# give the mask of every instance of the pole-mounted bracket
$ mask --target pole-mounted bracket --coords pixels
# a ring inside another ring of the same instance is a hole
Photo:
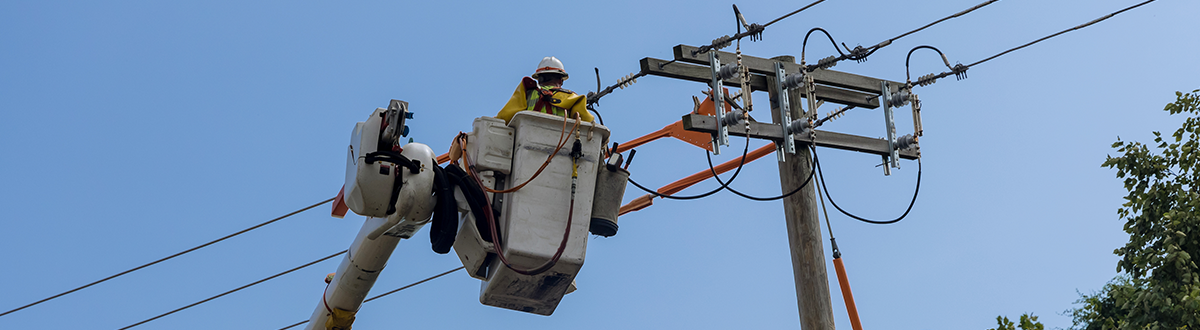
[[[881,99],[880,103],[884,110],[885,123],[886,127],[886,139],[890,152],[888,156],[884,156],[885,163],[883,167],[885,175],[890,175],[890,168],[899,168],[899,150],[897,147],[897,140],[894,116],[891,97],[892,96],[887,83],[883,82],[881,85]]]
[[[716,118],[720,119],[725,117],[725,111],[723,87],[720,61],[717,52],[708,52],[712,77],[710,98],[712,98],[716,112]],[[728,131],[728,126],[722,120],[718,120],[718,130],[713,137],[712,149],[714,155],[719,155],[720,151],[719,145],[729,146]]]
[[[776,153],[779,162],[786,162],[786,154],[795,154],[795,146],[793,134],[798,132],[793,132],[788,128],[792,122],[791,117],[789,94],[787,92],[787,76],[783,64],[779,62],[775,62],[775,66],[776,92],[778,96],[781,119],[780,124],[784,138],[776,143],[777,148]]]

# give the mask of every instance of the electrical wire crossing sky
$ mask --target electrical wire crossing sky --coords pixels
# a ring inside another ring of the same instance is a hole
[[[726,49],[757,57],[805,56],[809,66],[828,56],[869,61],[838,61],[832,70],[902,82],[928,74],[950,76],[958,65],[969,68],[970,78],[917,87],[922,107],[921,161],[904,160],[885,177],[878,156],[819,147],[820,172],[811,179],[832,209],[823,232],[833,229],[864,328],[983,329],[995,327],[995,317],[1034,313],[1050,328],[1071,326],[1070,317],[1060,313],[1116,276],[1114,249],[1128,240],[1116,211],[1126,192],[1112,170],[1100,167],[1115,140],[1150,142],[1153,132],[1174,129],[1181,120],[1160,110],[1177,92],[1197,89],[1200,69],[1180,56],[1158,56],[1147,62],[1145,50],[1171,45],[1173,54],[1195,54],[1195,1],[946,1],[931,3],[831,0],[799,3],[774,1],[738,4],[740,23],[728,2],[650,3],[557,3],[550,14],[528,11],[539,3],[317,3],[174,2],[166,3],[4,2],[0,10],[0,144],[1,230],[0,328],[73,329],[197,329],[217,327],[281,329],[311,315],[337,262],[321,259],[348,248],[364,218],[329,218],[329,203],[344,183],[346,145],[354,125],[394,98],[410,103],[409,137],[443,154],[476,117],[495,115],[542,57],[556,56],[570,75],[563,87],[583,94],[618,85],[593,106],[619,143],[659,130],[691,112],[707,84],[653,76],[638,76],[641,58],[672,59],[675,45],[701,47],[722,36],[748,35]],[[768,155],[739,167],[737,159],[770,142],[732,137],[727,152],[714,156],[675,138],[640,145],[629,169],[633,180],[651,190],[733,160],[730,171],[671,194],[685,197],[716,191],[696,200],[655,198],[652,206],[620,216],[620,232],[611,238],[589,237],[586,263],[554,314],[546,317],[479,304],[480,282],[464,273],[456,256],[433,253],[423,232],[401,242],[356,318],[354,328],[524,326],[539,328],[796,328],[800,321],[781,202],[746,199],[780,196],[778,164]],[[821,130],[870,137],[884,137],[883,111],[830,103],[820,106]],[[835,325],[850,325],[838,285],[830,285]],[[751,117],[769,123],[767,93],[757,92]],[[819,35],[805,45],[804,34],[819,27],[837,39],[832,45]],[[913,125],[902,107],[895,126],[906,135]],[[855,220],[837,208],[867,220],[901,220],[881,227]],[[623,203],[647,193],[630,186]],[[925,44],[938,49],[946,61],[927,50],[909,51]]]

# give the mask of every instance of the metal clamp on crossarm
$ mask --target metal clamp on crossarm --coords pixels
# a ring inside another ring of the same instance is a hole
[[[886,127],[886,139],[890,152],[890,156],[884,156],[885,163],[884,170],[885,175],[890,175],[890,168],[899,168],[897,143],[894,116],[892,108],[893,104],[892,94],[887,83],[882,81],[881,86],[881,99],[880,103],[884,110],[885,123]]]
[[[790,75],[786,75],[783,63],[775,62],[776,92],[779,99],[779,112],[781,116],[781,124],[783,140],[777,143],[777,149],[776,151],[778,162],[786,162],[786,154],[795,154],[795,146],[793,132],[801,132],[790,127],[796,124],[791,120],[790,101],[787,89],[801,85],[804,77],[802,73]],[[811,124],[804,120],[797,120],[797,122],[803,121],[804,124]]]
[[[712,76],[711,88],[712,92],[710,96],[713,100],[717,118],[724,118],[726,114],[725,109],[724,100],[722,71],[736,72],[736,67],[731,70],[721,67],[720,61],[717,52],[708,52]],[[718,131],[713,137],[712,149],[714,155],[719,155],[720,151],[719,145],[729,146],[728,135],[728,126],[722,120],[718,120]]]

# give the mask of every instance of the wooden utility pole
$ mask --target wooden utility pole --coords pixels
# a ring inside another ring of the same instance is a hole
[[[770,105],[773,123],[750,122],[727,126],[728,135],[767,139],[779,143],[792,138],[795,144],[795,154],[782,155],[779,169],[782,193],[789,193],[804,184],[802,189],[783,200],[801,326],[802,330],[833,330],[834,326],[820,222],[818,216],[816,182],[804,182],[810,177],[813,167],[810,146],[833,148],[879,155],[888,158],[894,153],[887,140],[819,130],[815,130],[810,134],[784,134],[781,125],[788,125],[782,118],[781,111],[789,111],[791,119],[807,118],[801,106],[802,93],[797,89],[788,89],[789,108],[779,109],[780,98],[776,86],[776,64],[781,65],[786,74],[801,72],[804,68],[797,64],[793,56],[781,56],[770,59],[742,55],[742,63],[751,73],[749,85],[753,91],[767,91],[770,95]],[[884,85],[896,92],[905,84],[899,82],[889,81],[830,70],[816,70],[804,73],[813,79],[813,97],[816,101],[829,102],[869,109],[881,107],[879,97],[885,92]],[[642,73],[703,83],[711,82],[713,73],[707,56],[697,56],[695,46],[680,45],[673,48],[674,60],[669,61],[645,57],[640,61]],[[681,120],[686,130],[717,134],[721,128],[715,117],[689,113]],[[920,155],[916,149],[898,150],[897,157],[904,159],[916,159]],[[741,77],[722,80],[725,86],[741,87]],[[736,54],[717,51],[722,62],[731,63]]]
[[[802,330],[834,330],[833,318],[821,229],[817,206],[815,184],[809,183],[799,191],[783,200],[784,211],[801,326]],[[796,145],[796,154],[787,156],[785,161],[778,163],[782,194],[790,192],[805,184],[813,169],[811,154],[807,144]],[[767,86],[770,97],[770,106],[773,124],[782,122],[781,111],[790,111],[790,118],[804,118],[805,114],[801,106],[801,93],[797,90],[789,90],[789,109],[779,109],[779,96],[776,92],[775,79],[767,79]],[[791,56],[780,56],[771,59],[794,64],[795,58]]]

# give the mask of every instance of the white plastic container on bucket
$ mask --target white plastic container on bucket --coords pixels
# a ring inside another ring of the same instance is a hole
[[[564,251],[555,265],[545,272],[535,275],[523,275],[503,266],[496,257],[487,267],[487,280],[482,283],[480,301],[487,305],[545,315],[551,315],[584,263],[597,171],[602,164],[601,148],[610,131],[600,124],[581,123],[578,128],[583,154],[578,163],[578,175],[573,214],[569,237]],[[560,245],[570,212],[572,161],[570,154],[575,134],[567,132],[565,145],[541,174],[523,188],[505,196],[499,230],[503,249],[507,260],[517,268],[532,269],[550,260]],[[527,111],[516,113],[508,125],[515,130],[511,174],[507,179],[507,186],[511,187],[527,181],[538,169],[558,144],[563,130],[563,117]]]

